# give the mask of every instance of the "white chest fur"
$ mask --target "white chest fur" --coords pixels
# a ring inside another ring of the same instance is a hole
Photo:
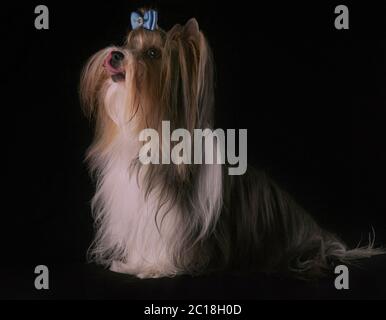
[[[166,216],[159,230],[162,214],[158,214],[158,228],[155,220],[157,209],[156,189],[146,200],[141,179],[142,175],[133,170],[130,165],[133,159],[137,155],[138,143],[125,133],[121,133],[111,145],[103,157],[99,161],[99,176],[97,186],[97,190],[92,202],[93,210],[99,228],[94,248],[94,254],[96,258],[100,257],[104,264],[111,264],[111,269],[115,271],[129,273],[144,277],[157,276],[161,274],[170,275],[175,273],[172,262],[171,243],[171,237],[174,233],[172,229],[176,228],[177,214],[176,209],[172,209]]]

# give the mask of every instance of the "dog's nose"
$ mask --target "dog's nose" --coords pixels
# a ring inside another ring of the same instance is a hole
[[[120,66],[120,64],[124,58],[124,54],[122,52],[118,51],[112,51],[111,53],[111,57],[109,62],[112,67],[116,69],[118,69]]]

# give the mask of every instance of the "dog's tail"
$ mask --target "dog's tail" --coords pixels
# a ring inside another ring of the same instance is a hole
[[[370,239],[367,245],[349,249],[344,242],[335,235],[322,229],[308,213],[301,207],[284,191],[263,172],[259,172],[248,169],[248,174],[241,177],[228,177],[224,193],[224,218],[217,227],[215,237],[226,259],[224,263],[236,268],[258,269],[264,271],[288,271],[297,277],[307,279],[320,277],[329,273],[337,264],[354,264],[361,259],[386,253],[382,248],[375,248],[375,231]],[[235,260],[239,265],[234,266]]]
[[[337,265],[341,264],[354,266],[359,265],[362,259],[369,258],[378,255],[385,254],[386,252],[383,248],[375,247],[375,230],[369,236],[368,244],[361,246],[359,243],[356,248],[351,249],[340,239],[336,236],[324,230],[317,226],[319,237],[318,241],[312,241],[312,237],[310,238],[306,237],[303,239],[304,245],[296,246],[290,251],[290,255],[288,270],[295,274],[297,277],[306,279],[319,277],[328,274]]]

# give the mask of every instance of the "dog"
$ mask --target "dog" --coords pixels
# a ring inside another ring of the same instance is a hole
[[[143,144],[138,137],[142,129],[150,128],[160,132],[163,120],[169,121],[172,128],[183,128],[191,133],[195,128],[214,128],[214,61],[208,42],[195,19],[191,19],[184,25],[177,24],[167,32],[157,25],[158,14],[155,10],[141,9],[131,15],[132,29],[121,47],[108,47],[94,54],[86,64],[81,77],[80,92],[84,113],[95,122],[95,138],[85,157],[96,180],[96,191],[91,204],[97,233],[89,251],[89,259],[114,271],[129,274],[142,278],[171,277],[182,274],[194,275],[221,271],[281,273],[305,279],[312,279],[325,275],[338,263],[347,263],[382,253],[381,249],[374,249],[371,240],[368,246],[349,249],[338,237],[323,229],[283,190],[263,172],[249,167],[246,174],[237,176],[227,175],[222,164],[144,164],[139,161],[139,152]]]

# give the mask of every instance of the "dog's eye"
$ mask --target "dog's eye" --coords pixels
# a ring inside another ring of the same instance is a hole
[[[146,56],[151,59],[155,59],[159,58],[161,54],[160,52],[161,51],[156,48],[152,47],[153,48],[149,48],[146,52]]]

